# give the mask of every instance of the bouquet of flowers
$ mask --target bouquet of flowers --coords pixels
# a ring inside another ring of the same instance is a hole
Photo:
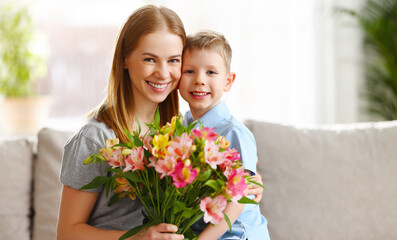
[[[162,223],[172,223],[179,227],[178,233],[184,234],[187,239],[193,239],[197,237],[189,227],[204,215],[204,222],[216,224],[223,219],[227,221],[231,230],[231,224],[227,216],[223,211],[229,201],[258,204],[245,196],[244,192],[248,184],[262,185],[253,181],[245,174],[237,150],[229,148],[229,142],[208,128],[204,127],[193,129],[198,122],[193,122],[186,127],[182,126],[182,119],[177,116],[173,117],[171,122],[161,127],[159,115],[157,110],[154,120],[148,124],[149,130],[145,135],[140,136],[141,128],[138,121],[139,130],[131,134],[126,130],[130,142],[120,143],[118,139],[107,139],[105,148],[85,159],[84,164],[106,162],[112,167],[106,170],[115,173],[110,176],[98,176],[90,183],[80,189],[97,188],[105,184],[107,197],[112,190],[114,194],[109,200],[109,204],[114,203],[119,198],[127,196],[134,200],[137,196],[144,206],[144,223],[140,226],[133,228],[119,239],[125,239],[137,233],[143,228]]]

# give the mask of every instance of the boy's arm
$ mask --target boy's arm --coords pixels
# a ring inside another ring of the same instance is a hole
[[[262,188],[258,186],[253,184],[249,184],[247,189],[245,193],[247,194],[245,195],[254,195],[255,197],[255,198],[251,200],[253,200],[259,203],[261,201],[263,192],[263,188]],[[257,174],[256,174],[252,176],[252,180],[258,183],[263,185],[263,183],[261,175]]]
[[[199,240],[216,240],[222,236],[225,232],[229,231],[229,227],[225,219],[224,219],[219,222],[219,223],[215,225],[209,224],[207,226],[199,235]],[[232,224],[233,224],[244,209],[244,204],[236,204],[232,202],[229,202],[226,207],[224,211],[224,212],[228,217],[231,223]]]

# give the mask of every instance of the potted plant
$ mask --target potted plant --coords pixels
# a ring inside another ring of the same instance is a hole
[[[44,76],[46,71],[45,60],[43,56],[34,52],[35,34],[36,32],[31,17],[27,8],[18,8],[12,5],[2,5],[0,8],[0,94],[2,97],[2,117],[4,129],[7,133],[14,134],[28,134],[35,133],[49,109],[48,97],[38,95],[35,90],[35,83],[39,78]]]
[[[342,9],[342,12],[348,13],[356,19],[364,33],[363,44],[366,58],[364,63],[365,69],[365,75],[364,90],[362,95],[367,101],[367,111],[372,115],[382,120],[397,120],[397,0],[367,0],[361,10],[357,11]]]

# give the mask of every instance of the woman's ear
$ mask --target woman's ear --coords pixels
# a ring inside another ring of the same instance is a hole
[[[123,60],[123,69],[128,69],[127,64],[127,60],[125,57]]]
[[[225,85],[223,89],[226,92],[230,91],[231,88],[233,83],[234,83],[235,77],[236,79],[236,74],[234,72],[230,72],[227,77],[226,80]]]

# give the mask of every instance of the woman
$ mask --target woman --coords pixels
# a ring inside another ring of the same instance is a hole
[[[139,201],[132,201],[128,198],[121,199],[108,208],[104,189],[100,188],[91,192],[77,190],[98,175],[105,175],[106,164],[92,164],[83,166],[82,161],[105,145],[106,139],[117,137],[123,141],[127,141],[127,137],[124,131],[125,127],[131,132],[137,129],[137,118],[142,122],[151,122],[158,106],[162,122],[170,121],[171,117],[178,113],[178,95],[175,89],[181,74],[181,58],[186,36],[183,24],[177,14],[166,8],[149,5],[136,10],[129,18],[122,29],[116,47],[109,82],[107,96],[103,103],[90,114],[90,119],[87,124],[66,143],[60,178],[63,186],[58,226],[58,239],[118,239],[128,229],[141,224],[143,218]],[[184,239],[183,235],[175,234],[177,227],[169,224],[159,224],[137,234],[129,239]],[[142,126],[142,132],[146,132],[146,126]]]

